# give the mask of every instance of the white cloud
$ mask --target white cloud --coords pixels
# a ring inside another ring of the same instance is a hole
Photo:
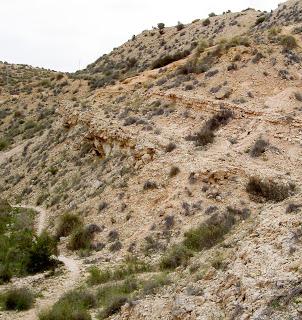
[[[151,27],[161,21],[173,26],[178,20],[187,23],[196,18],[206,17],[209,12],[221,13],[226,10],[239,11],[248,7],[269,11],[277,7],[280,0],[232,0],[228,1],[222,0],[203,1],[189,0],[107,0],[1,0],[0,41],[1,45],[0,54],[0,60],[15,63],[24,63],[42,67],[65,71],[75,71],[80,67],[82,68],[113,48],[123,43],[133,35]]]

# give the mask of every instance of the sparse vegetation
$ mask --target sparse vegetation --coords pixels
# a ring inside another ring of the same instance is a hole
[[[185,27],[183,23],[179,22],[178,22],[176,26],[177,31],[179,31],[183,29],[185,28],[183,27]]]
[[[159,30],[163,30],[165,28],[165,24],[163,23],[158,23],[157,26]]]
[[[171,248],[166,255],[163,256],[160,262],[160,270],[172,270],[180,266],[186,266],[193,255],[194,252],[209,249],[224,240],[224,237],[232,228],[237,222],[248,217],[250,213],[248,209],[241,210],[228,207],[224,214],[215,213],[204,222],[197,227],[190,230],[185,233],[185,239],[179,244]]]
[[[302,102],[302,93],[298,92],[294,92],[296,93],[294,94],[297,101]]]
[[[167,273],[161,273],[157,275],[148,280],[143,283],[143,292],[145,295],[154,294],[158,288],[162,287],[171,283],[171,281]]]
[[[257,26],[258,25],[262,23],[266,20],[266,15],[261,15],[256,21],[255,25]]]

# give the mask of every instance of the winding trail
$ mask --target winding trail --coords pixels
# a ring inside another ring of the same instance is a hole
[[[44,208],[35,206],[23,205],[13,205],[13,207],[28,209],[31,209],[39,213],[39,216],[37,226],[37,234],[40,235],[42,235],[41,234],[45,228],[46,222],[47,212]]]
[[[43,298],[37,300],[34,308],[24,313],[20,319],[25,320],[31,320],[38,319],[37,312],[50,306],[56,302],[60,297],[60,296],[74,287],[81,274],[81,263],[73,258],[64,255],[60,255],[56,258],[65,265],[65,267],[68,271],[66,278],[62,279],[58,286],[53,287],[49,288],[50,290],[44,294],[43,292]],[[41,207],[26,205],[13,205],[13,207],[35,210],[38,214],[37,229],[37,234],[40,235],[46,227],[47,220],[48,214],[47,210]]]

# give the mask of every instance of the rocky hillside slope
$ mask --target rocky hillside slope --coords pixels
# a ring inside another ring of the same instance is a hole
[[[230,12],[186,25],[145,31],[86,68],[71,75],[23,66],[0,64],[0,179],[1,197],[13,205],[35,206],[47,211],[43,227],[56,237],[61,255],[73,262],[71,269],[67,263],[53,272],[13,279],[0,287],[3,292],[13,286],[26,286],[38,295],[32,310],[22,312],[0,311],[1,319],[77,319],[58,314],[69,307],[81,313],[84,319],[108,318],[115,319],[302,319],[301,241],[302,83],[302,26],[301,17],[302,1],[287,1],[270,14],[249,9],[236,14]],[[90,303],[81,305],[75,298],[58,299],[69,288],[82,295],[80,301],[86,301],[88,294]],[[52,308],[48,313],[40,314],[45,307]]]

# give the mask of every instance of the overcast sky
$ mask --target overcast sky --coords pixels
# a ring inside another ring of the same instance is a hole
[[[10,63],[22,63],[62,71],[74,71],[81,68],[94,61],[103,54],[109,52],[115,47],[128,40],[134,34],[140,33],[143,29],[150,29],[159,22],[164,22],[167,26],[174,25],[179,21],[187,23],[197,18],[205,18],[210,12],[221,13],[229,9],[233,11],[240,11],[249,7],[268,11],[277,7],[282,0],[213,0],[209,1],[203,0],[0,0],[1,15],[0,22],[0,61],[6,61]]]

